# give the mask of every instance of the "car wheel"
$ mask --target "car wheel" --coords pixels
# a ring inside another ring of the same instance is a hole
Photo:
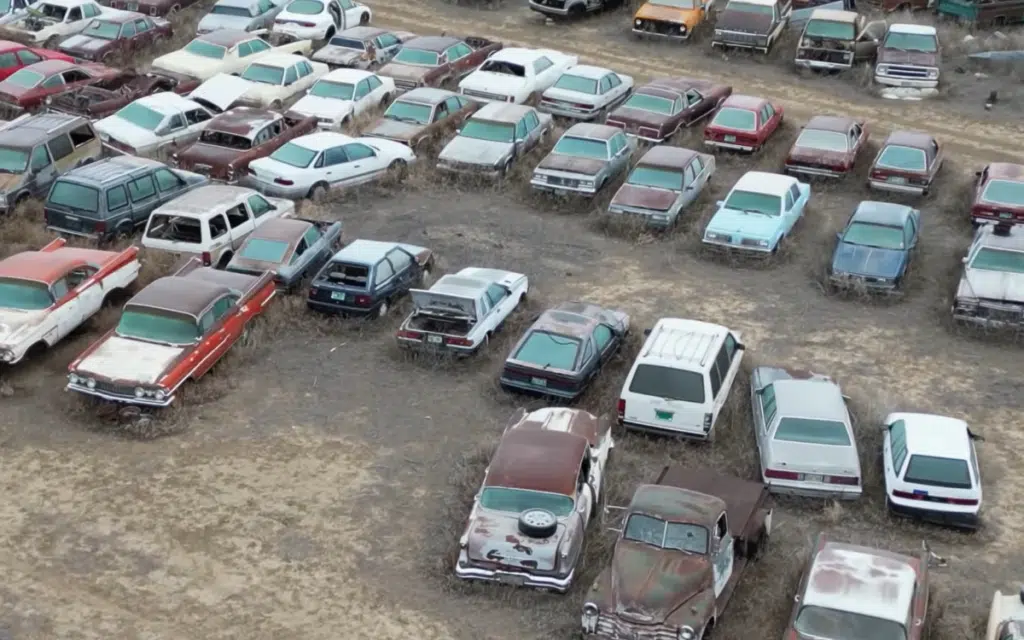
[[[400,182],[406,177],[408,166],[405,160],[397,159],[392,161],[387,170],[389,178],[395,182]]]
[[[513,164],[513,160],[514,159],[510,158],[505,161],[500,171],[502,177],[506,177],[512,168]]]
[[[52,50],[57,50],[60,40],[60,36],[52,36],[46,40],[44,44],[44,48]]]
[[[320,203],[325,200],[328,192],[327,186],[322,183],[318,183],[311,188],[308,195],[308,199],[315,203]]]
[[[282,100],[274,100],[270,103],[269,108],[272,110],[279,110],[281,109],[283,105],[281,101]]]
[[[389,310],[389,306],[387,300],[384,300],[378,308],[377,313],[377,318],[382,318],[386,316]]]
[[[379,104],[379,108],[383,109],[387,107],[390,103],[393,97],[389,93],[385,93],[381,100]]]
[[[370,15],[367,13],[363,13],[360,18],[360,25],[363,26],[367,25],[370,21]]]

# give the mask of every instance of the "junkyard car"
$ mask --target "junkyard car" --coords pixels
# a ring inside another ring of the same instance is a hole
[[[765,550],[772,527],[771,496],[763,484],[701,468],[665,467],[654,484],[639,485],[629,505],[622,510],[622,522],[609,566],[600,573],[584,599],[581,621],[583,634],[605,639],[631,638],[702,639],[716,626],[745,571]]]
[[[888,638],[923,640],[927,637],[927,614],[930,589],[928,551],[923,551],[915,557],[882,550],[832,541],[823,534],[818,536],[798,588],[785,637],[830,639],[843,637]]]
[[[928,25],[894,24],[889,26],[884,39],[878,48],[874,79],[876,83],[889,86],[921,88],[934,88],[938,86],[940,70],[941,53],[939,41],[935,27]]]
[[[180,49],[154,59],[152,63],[152,69],[186,75],[204,82],[220,74],[232,74],[240,72],[252,62],[265,56],[286,53],[309,54],[312,42],[304,41],[285,44],[275,47],[256,35],[245,31],[223,29],[199,35]]]
[[[306,94],[288,110],[303,117],[310,116],[317,117],[319,129],[338,131],[350,120],[374,109],[388,105],[395,92],[394,82],[391,78],[378,76],[371,72],[353,69],[339,69],[329,72],[315,82]]]
[[[767,54],[786,29],[793,9],[791,0],[729,0],[725,7],[718,13],[711,45],[726,48],[735,48],[750,49]]]
[[[474,70],[491,55],[502,48],[503,44],[479,37],[468,37],[464,39],[448,36],[419,36],[411,39],[404,43],[391,61],[380,69],[379,74],[392,77],[400,91],[406,91],[419,87],[428,87],[455,89],[459,81]]]
[[[408,244],[357,239],[338,251],[313,279],[308,295],[307,306],[316,311],[333,314],[382,317],[412,289],[426,283],[433,268],[434,260],[432,252],[426,248]]]
[[[112,294],[128,289],[135,282],[140,269],[137,247],[130,247],[119,252],[65,247],[65,239],[56,239],[37,251],[20,252],[0,261],[0,363],[11,365],[36,352],[54,345],[98,312]]]
[[[285,5],[283,9],[274,19],[271,34],[271,39],[293,41],[306,39],[317,41],[329,39],[337,32],[359,25],[369,25],[373,14],[368,6],[349,0],[292,0]]]
[[[48,49],[55,50],[62,39],[80,32],[88,26],[94,18],[99,17],[107,10],[93,0],[43,0],[29,7],[23,16],[5,25],[4,29],[11,31],[19,38],[35,44],[41,44]]]
[[[489,56],[482,65],[459,82],[460,93],[478,101],[489,102],[493,101],[520,104],[537,102],[544,91],[550,88],[562,74],[578,63],[578,57],[552,50],[540,49],[504,48]]]
[[[637,146],[636,142],[628,137],[619,129],[605,125],[579,123],[570,128],[555,145],[551,152],[537,165],[530,183],[534,189],[559,194],[577,194],[592,198],[612,181],[629,169],[630,161]]]
[[[796,66],[810,69],[831,71],[850,69],[856,64],[873,60],[879,43],[885,35],[886,25],[884,21],[867,22],[864,16],[852,11],[835,10],[822,8],[813,10],[808,21],[804,26],[798,45],[795,61]]]
[[[294,290],[307,280],[312,278],[340,247],[342,239],[342,223],[294,218],[276,218],[262,225],[249,235],[225,267],[226,271],[258,276],[268,271],[273,272],[276,283],[287,291]]]
[[[146,16],[136,12],[108,9],[99,17],[91,21],[87,27],[79,33],[60,42],[60,51],[79,59],[108,63],[112,62],[117,56],[139,52],[152,45],[162,42],[172,36],[172,24],[165,19]]]
[[[255,159],[267,157],[287,142],[316,130],[316,119],[312,117],[296,120],[272,111],[242,107],[237,107],[212,119],[203,130],[197,142],[172,156],[171,163],[181,168],[206,175],[213,179],[231,183],[246,175],[249,164]]]
[[[443,148],[438,157],[438,169],[447,173],[495,177],[506,176],[517,160],[523,157],[549,136],[552,126],[552,117],[529,106],[500,103],[488,103],[478,110],[467,120],[454,138]]]
[[[818,177],[840,178],[850,173],[853,169],[859,153],[869,138],[868,130],[865,122],[842,116],[814,116],[802,129],[786,157],[784,167],[786,173]]]
[[[0,4],[0,25],[4,25],[9,24],[18,20],[26,15],[30,7],[35,4],[37,0],[10,0]]]
[[[217,0],[210,10],[199,22],[196,28],[198,36],[222,30],[243,31],[257,33],[269,33],[275,18],[282,11],[286,0]]]
[[[613,445],[610,421],[579,410],[560,408],[547,408],[528,413],[521,408],[510,419],[486,471],[480,490],[476,495],[460,545],[455,575],[463,579],[493,582],[564,592],[571,588],[582,553],[586,531],[599,509],[607,461]]]
[[[491,335],[500,328],[527,296],[529,285],[527,275],[496,269],[470,267],[442,277],[427,290],[413,288],[410,292],[414,307],[412,312],[403,322],[396,335],[399,346],[406,349],[464,356],[472,354],[489,343]]]
[[[964,270],[957,288],[952,311],[954,320],[979,327],[1024,329],[1024,226],[1016,225],[1009,227],[987,223],[978,228],[967,256],[963,258]]]
[[[23,68],[0,82],[0,114],[10,119],[27,111],[32,111],[44,105],[47,98],[85,86],[93,85],[111,89],[117,89],[126,84],[134,77],[134,72],[108,67],[93,63],[77,63],[54,59],[42,61]]]
[[[987,165],[983,170],[976,173],[976,182],[970,215],[974,224],[994,221],[1006,224],[1024,223],[1024,165],[999,162]]]
[[[450,131],[455,129],[468,117],[480,108],[480,103],[446,90],[427,87],[421,87],[403,94],[390,105],[382,116],[371,125],[364,135],[371,137],[383,138],[408,145],[415,150],[419,151],[442,139]]]
[[[261,314],[276,292],[272,272],[256,276],[233,273],[202,266],[200,260],[192,259],[172,275],[156,279],[126,303],[118,325],[92,345],[69,365],[67,390],[113,402],[158,407],[170,406],[184,382],[199,379],[213,367],[247,331],[251,322]]]
[[[580,397],[605,364],[619,351],[629,333],[630,317],[626,312],[609,309],[587,302],[567,302],[556,306],[541,314],[514,345],[504,364],[500,377],[500,386],[507,391],[571,400]]]
[[[47,106],[52,110],[99,119],[109,116],[126,106],[137,98],[163,92],[171,92],[181,95],[188,95],[200,84],[195,79],[170,72],[151,71],[144,74],[136,76],[116,90],[106,89],[96,86],[88,86],[52,97]]]
[[[862,495],[863,489],[857,444],[850,415],[840,387],[828,376],[783,367],[759,366],[751,373],[750,392],[754,429],[762,477],[771,492],[779,494],[836,499],[856,499]]]
[[[1024,636],[1024,587],[1022,587],[1016,595],[1004,594],[998,590],[994,593],[988,619],[986,634],[984,640],[1021,640]]]
[[[395,32],[371,26],[356,26],[341,31],[329,39],[326,45],[319,49],[311,56],[312,60],[325,63],[332,68],[353,68],[367,70],[374,70],[388,63],[402,46],[404,42],[416,37],[412,32]]]
[[[868,184],[872,189],[923,196],[928,194],[943,163],[943,152],[938,140],[928,133],[912,131],[893,131],[883,144],[870,169]]]
[[[701,24],[705,23],[713,8],[714,0],[646,0],[633,17],[632,33],[637,36],[667,38],[677,40],[687,40]]]
[[[928,8],[934,6],[939,18],[950,18],[966,26],[977,27],[991,27],[1000,28],[1006,25],[1024,23],[1024,6],[1015,0],[937,0],[916,0],[917,5],[925,1]],[[1017,640],[1018,636],[1014,636],[1008,640]]]
[[[899,293],[919,241],[921,220],[920,212],[907,206],[890,203],[866,201],[860,203],[841,232],[837,233],[837,241],[829,272],[830,285],[836,287],[862,289],[869,292],[890,293]]]
[[[199,0],[105,0],[105,6],[115,9],[134,11],[147,15],[164,17],[173,16],[183,9],[185,9],[195,4]]]
[[[760,150],[771,136],[778,130],[784,119],[783,108],[761,98],[735,94],[731,94],[721,105],[704,130],[704,144],[709,147],[754,153]]]
[[[210,110],[198,103],[172,92],[162,92],[140,98],[96,123],[96,128],[104,145],[117,152],[139,155],[151,155],[169,147],[184,147],[195,141],[214,117]]]
[[[330,189],[342,189],[377,180],[389,175],[396,179],[403,178],[407,167],[417,160],[409,147],[393,141],[374,138],[354,138],[337,132],[319,132],[296,138],[286,143],[269,156],[252,161],[248,166],[248,174],[244,179],[244,183],[268,195],[294,199],[308,197],[316,201],[322,199]]]
[[[612,111],[607,118],[605,124],[623,129],[627,133],[640,139],[655,143],[664,142],[682,128],[690,126],[713,114],[716,109],[732,92],[732,87],[683,77],[657,79],[636,89],[633,94],[619,107]]]
[[[731,190],[725,200],[718,202],[718,209],[709,222],[703,236],[703,244],[705,248],[734,251],[754,255],[767,256],[775,253],[803,214],[811,194],[810,186],[791,177],[772,173],[753,171],[745,173]]]
[[[0,40],[0,82],[24,67],[45,60],[55,59],[73,62],[72,58],[65,54],[47,49],[29,47],[23,44],[7,40]]]
[[[624,183],[612,198],[608,211],[612,215],[630,216],[641,220],[648,226],[658,228],[668,228],[675,225],[685,210],[698,198],[716,169],[715,157],[684,148],[665,145],[660,145],[648,150],[632,170]]]
[[[538,108],[542,111],[553,115],[581,121],[599,120],[627,99],[632,93],[634,81],[631,76],[620,74],[605,68],[586,65],[577,65],[560,75],[552,86],[542,93]]]
[[[263,55],[259,60],[248,65],[238,77],[249,83],[249,87],[239,100],[242,105],[257,107],[264,107],[277,110],[303,93],[330,70],[326,64],[313,62],[298,54]],[[218,83],[220,76],[216,76],[207,82]]]

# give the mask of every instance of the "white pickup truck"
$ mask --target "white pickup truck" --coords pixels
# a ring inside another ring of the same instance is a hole
[[[503,48],[493,54],[476,70],[471,73],[459,83],[460,92],[475,100],[485,102],[508,102],[523,104],[539,100],[544,91],[552,87],[564,72],[578,64],[578,57],[551,50],[516,48]]]

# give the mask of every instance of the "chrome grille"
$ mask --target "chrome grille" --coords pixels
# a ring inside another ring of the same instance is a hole
[[[598,620],[596,631],[597,635],[616,640],[677,640],[679,631],[664,625],[633,625],[612,617],[601,616]]]
[[[108,381],[97,381],[95,387],[97,390],[114,395],[122,396],[130,398],[135,396],[134,387],[118,385]]]
[[[395,84],[397,88],[404,91],[408,91],[413,89],[418,86],[416,82],[404,80],[395,80]]]
[[[760,247],[760,241],[755,239],[743,238],[740,244],[744,246],[755,247]]]
[[[723,31],[721,41],[731,44],[758,46],[763,42],[764,36],[757,34],[744,32],[730,31]]]
[[[547,178],[547,184],[553,186],[562,186],[570,188],[577,188],[581,184],[579,180],[550,176]]]
[[[982,300],[982,304],[978,307],[978,315],[992,320],[1015,323],[1019,323],[1024,322],[1024,306],[1001,303],[996,301]]]
[[[905,66],[889,66],[886,75],[894,77],[917,78],[927,78],[929,70],[921,67]]]

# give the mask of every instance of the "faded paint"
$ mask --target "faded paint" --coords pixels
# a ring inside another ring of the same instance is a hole
[[[500,487],[552,493],[567,496],[575,496],[579,467],[589,447],[587,439],[578,434],[546,430],[512,429],[504,434],[491,462],[484,483],[484,487]]]
[[[595,176],[611,163],[611,159],[603,160],[586,157],[573,156],[552,152],[547,155],[535,169],[543,170],[559,171],[587,176]]]
[[[882,555],[873,549],[828,541],[817,553],[811,567],[802,601],[804,606],[815,606],[883,619],[905,625],[910,616],[917,582],[917,573],[910,561],[891,554]]]
[[[726,509],[726,504],[721,498],[677,487],[647,484],[638,487],[628,508],[628,514],[636,513],[654,517],[671,522],[693,524],[710,528]]]
[[[674,612],[695,595],[711,587],[712,579],[712,567],[708,556],[682,552],[674,549],[660,549],[641,543],[622,539],[616,545],[611,564],[612,607],[614,614],[624,620],[641,624],[662,624]]]
[[[633,108],[623,105],[614,110],[605,121],[621,123],[628,132],[635,133],[638,127],[657,129],[657,138],[663,139],[683,126],[687,126],[710,113],[720,101],[732,94],[732,87],[687,77],[663,77],[637,88],[633,93],[674,100],[683,96],[691,89],[698,91],[703,98],[694,105],[686,106],[677,114],[669,115]],[[653,137],[645,134],[645,138]]]
[[[533,324],[529,331],[546,331],[558,334],[580,338],[588,337],[599,324],[605,324],[619,330],[623,330],[629,328],[629,315],[624,312],[608,309],[592,303],[575,301],[562,303],[544,312]]]
[[[528,430],[540,430],[555,431],[574,434],[584,437],[591,447],[597,447],[608,433],[610,428],[610,422],[603,420],[588,412],[570,408],[553,407],[536,410],[528,414],[522,411],[520,420],[509,429]]]
[[[155,384],[165,372],[184,352],[185,347],[175,347],[111,336],[77,365],[75,373],[85,376],[96,375],[113,381],[122,380],[146,384]]]
[[[558,549],[564,536],[582,534],[578,517],[574,518],[575,510],[565,517],[560,518],[555,533],[547,538],[532,538],[524,535],[519,529],[519,514],[489,510],[481,508],[472,520],[468,532],[469,537],[467,551],[468,556],[471,561],[508,567],[518,567],[532,571],[549,572],[557,569]]]

